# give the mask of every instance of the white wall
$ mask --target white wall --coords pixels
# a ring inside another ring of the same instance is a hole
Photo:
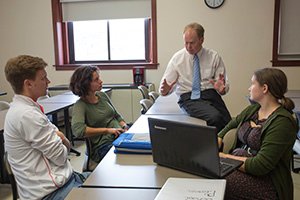
[[[161,77],[169,60],[174,52],[183,47],[182,32],[185,25],[191,22],[197,22],[203,25],[205,29],[205,39],[204,46],[218,51],[221,55],[226,65],[231,86],[230,91],[224,98],[225,101],[233,117],[242,110],[247,104],[245,97],[248,93],[248,89],[253,71],[261,67],[271,67],[273,30],[274,0],[231,0],[225,1],[224,5],[218,9],[209,9],[202,0],[157,0],[157,12],[158,60],[161,66],[156,70],[147,70],[146,74],[147,82],[153,82],[158,86]],[[51,4],[50,0],[0,0],[0,66],[1,70],[0,77],[0,90],[8,91],[8,95],[0,98],[0,100],[6,100],[10,101],[13,93],[5,78],[3,71],[6,61],[10,58],[20,54],[29,54],[38,56],[43,58],[50,65],[47,69],[48,75],[53,85],[68,83],[72,71],[55,71],[54,65],[54,55],[51,10]],[[121,83],[132,82],[132,74],[131,70],[102,70],[101,77],[105,83]],[[300,72],[300,67],[286,67],[281,69],[287,74],[289,81],[289,89],[300,89],[300,79],[297,77]]]

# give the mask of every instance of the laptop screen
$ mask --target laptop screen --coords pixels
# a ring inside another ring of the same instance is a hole
[[[158,164],[181,170],[195,174],[208,177],[220,177],[220,164],[218,152],[217,137],[217,131],[215,127],[205,126],[159,119],[152,118],[148,118],[150,134],[150,136],[152,147],[153,160]]]

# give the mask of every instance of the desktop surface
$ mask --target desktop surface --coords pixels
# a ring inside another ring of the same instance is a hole
[[[134,123],[127,132],[130,133],[149,133],[149,129],[148,120],[149,117],[153,118],[164,119],[174,121],[179,121],[192,124],[201,125],[206,125],[206,122],[203,120],[185,115],[179,114],[175,115],[159,114],[155,115],[145,114],[146,115],[141,115]]]
[[[114,146],[99,164],[93,172],[84,183],[82,187],[103,187],[110,188],[108,187],[131,188],[139,188],[144,189],[148,188],[153,189],[160,189],[168,178],[171,177],[196,178],[200,178],[202,177],[188,173],[157,165],[153,161],[152,155],[130,154],[114,154]]]
[[[93,200],[113,200],[117,199],[132,200],[152,200],[155,198],[159,191],[159,189],[140,189],[120,188],[74,188],[68,195],[65,200],[80,200],[84,199]]]

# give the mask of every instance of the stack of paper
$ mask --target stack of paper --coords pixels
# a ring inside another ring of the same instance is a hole
[[[126,133],[122,133],[113,143],[113,144],[115,147],[115,152],[118,153],[152,153],[152,151],[150,139],[149,134],[140,134]]]
[[[226,179],[203,179],[183,178],[169,178],[164,185],[154,200],[205,200],[223,200],[224,198],[226,183]]]

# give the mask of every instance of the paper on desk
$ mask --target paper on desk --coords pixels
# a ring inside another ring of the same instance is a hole
[[[143,134],[135,134],[133,135],[131,140],[136,141],[142,141],[149,142],[150,140],[150,135],[147,133]]]
[[[169,178],[164,185],[154,200],[212,200],[223,200],[225,192],[226,183],[226,179],[203,179],[183,178]]]

